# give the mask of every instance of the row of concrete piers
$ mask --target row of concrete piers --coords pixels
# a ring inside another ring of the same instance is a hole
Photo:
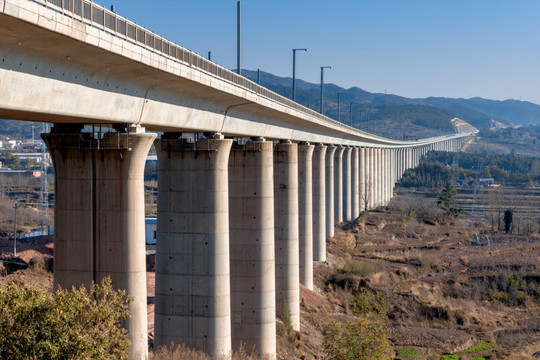
[[[260,138],[237,142],[214,133],[194,142],[181,137],[180,133],[164,133],[158,141],[155,135],[136,127],[117,128],[118,132],[106,133],[100,138],[81,132],[81,126],[55,125],[49,134],[42,135],[53,158],[56,178],[54,285],[66,288],[99,282],[104,276],[111,276],[114,286],[124,289],[133,300],[129,304],[131,317],[126,324],[132,345],[131,359],[147,359],[147,319],[144,223],[144,193],[143,174],[146,156],[153,142],[158,155],[158,187],[155,316],[155,346],[183,343],[217,356],[228,354],[242,344],[260,355],[276,358],[276,318],[288,313],[295,331],[300,329],[300,283],[313,291],[313,261],[326,261],[326,240],[334,235],[334,223],[356,219],[363,211],[386,205],[392,196],[394,185],[406,169],[416,166],[422,155],[431,150],[458,151],[463,140],[458,138],[425,145],[411,143],[409,147],[357,146],[270,141]]]

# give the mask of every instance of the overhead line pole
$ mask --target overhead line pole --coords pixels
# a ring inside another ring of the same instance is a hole
[[[340,119],[341,112],[340,111],[340,104],[341,106],[340,97],[342,95],[346,95],[346,93],[338,93],[338,114],[337,121],[340,122],[341,122]]]
[[[292,89],[292,100],[295,101],[296,101],[296,78],[295,74],[296,62],[295,57],[296,59],[296,51],[303,51],[307,52],[307,49],[303,48],[301,49],[293,49],[293,70]]]
[[[241,74],[241,1],[237,1],[237,72],[240,76]]]
[[[321,66],[321,77],[320,96],[320,112],[323,116],[324,114],[324,69],[331,69],[331,66]]]

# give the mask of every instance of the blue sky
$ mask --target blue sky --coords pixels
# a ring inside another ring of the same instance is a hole
[[[347,88],[357,86],[372,92],[391,93],[408,97],[442,96],[467,98],[475,96],[498,100],[520,99],[540,104],[540,0],[246,0],[242,0],[242,67],[253,70],[259,69],[281,76],[292,76],[292,48],[308,48],[307,53],[297,52],[297,78],[316,83],[320,82],[320,66],[329,65],[333,68],[325,71],[325,82],[334,83]],[[236,0],[95,0],[100,4],[108,7],[114,5],[117,13],[185,47],[205,56],[211,51],[213,61],[228,68],[236,68]]]

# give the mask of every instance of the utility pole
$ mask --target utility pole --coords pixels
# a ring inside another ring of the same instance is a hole
[[[331,69],[331,66],[321,66],[321,77],[320,96],[320,112],[324,117],[324,69]]]
[[[293,69],[292,88],[292,100],[295,101],[296,101],[296,78],[295,74],[296,62],[295,57],[296,59],[296,51],[303,51],[307,52],[307,49],[303,48],[304,49],[292,49],[293,53]]]
[[[341,95],[345,95],[347,93],[339,93],[337,94],[338,96],[338,111],[337,109],[338,113],[338,122],[340,122],[340,97]]]
[[[241,1],[237,1],[237,72],[240,76],[241,74]]]
[[[17,201],[14,206],[14,245],[13,249],[14,257],[18,256],[17,255],[17,212],[18,206]]]

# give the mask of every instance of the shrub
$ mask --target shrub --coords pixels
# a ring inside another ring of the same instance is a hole
[[[338,360],[351,360],[355,359],[374,360],[385,360],[393,357],[394,353],[389,338],[389,331],[386,326],[387,317],[386,312],[387,305],[385,299],[378,293],[371,293],[363,288],[352,300],[352,307],[354,312],[357,316],[354,321],[340,326],[333,322],[328,326],[324,343],[324,347],[329,359]]]
[[[71,291],[59,290],[54,295],[43,288],[32,286],[25,286],[12,282],[0,287],[0,359],[26,359],[30,357],[39,359],[128,359],[127,350],[129,343],[126,330],[120,326],[120,321],[128,317],[127,303],[124,291],[118,291],[113,289],[109,278],[105,278],[100,285],[93,284],[89,291],[83,287]]]
[[[51,273],[53,272],[53,258],[40,256],[36,256],[31,258],[28,265],[32,268],[38,270],[44,270]]]
[[[494,301],[498,301],[502,303],[507,303],[508,301],[508,295],[503,291],[496,291],[496,290],[491,292],[491,299]]]
[[[372,292],[364,288],[363,287],[351,300],[351,305],[353,312],[356,316],[367,316],[371,314],[386,320],[387,312],[387,304],[385,299],[380,292]]]
[[[372,274],[379,272],[383,269],[383,264],[381,261],[375,262],[371,262],[360,260],[350,260],[344,265],[343,270],[346,273],[350,273],[364,277],[366,277]]]
[[[513,306],[519,306],[526,305],[530,300],[529,295],[534,296],[535,285],[534,281],[529,283],[528,283],[526,279],[521,276],[513,275],[499,275],[498,277],[491,280],[491,289],[489,294],[492,301],[498,301],[506,305]]]

